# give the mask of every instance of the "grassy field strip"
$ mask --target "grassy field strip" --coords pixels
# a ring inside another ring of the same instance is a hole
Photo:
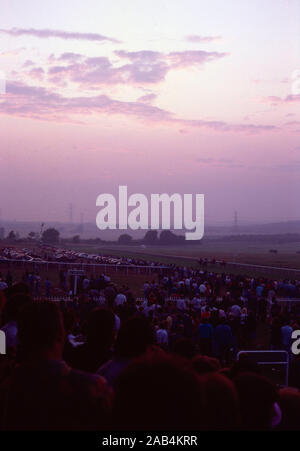
[[[238,262],[226,261],[226,265],[231,265],[239,267],[240,266],[248,268],[254,268],[272,270],[282,270],[299,272],[300,274],[300,269],[295,268],[283,267],[285,266],[279,267],[267,265],[261,265],[253,264]],[[164,257],[172,259],[173,258],[185,260],[191,260],[195,262],[199,262],[199,259],[191,256],[184,255],[164,254],[160,255],[155,253],[154,254],[143,252],[136,252],[135,250],[134,254],[142,257],[146,259],[150,257],[156,257],[154,258]],[[222,260],[216,260],[217,265],[218,264],[222,263]],[[112,251],[112,249],[107,249],[108,253]],[[125,251],[129,254],[131,252]]]

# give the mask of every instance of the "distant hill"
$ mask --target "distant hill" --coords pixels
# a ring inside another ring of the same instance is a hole
[[[269,235],[292,234],[300,234],[300,221],[288,221],[286,222],[279,222],[259,224],[241,224],[236,228],[231,225],[221,225],[205,224],[205,237],[222,236],[245,235]],[[75,235],[79,235],[83,238],[100,238],[104,240],[117,240],[119,236],[126,232],[121,230],[111,230],[101,231],[96,227],[96,223],[65,223],[64,222],[45,222],[44,228],[53,227],[59,230],[61,236],[67,238],[71,237]],[[0,222],[0,227],[4,229],[5,237],[12,229],[22,237],[25,237],[32,231],[39,234],[41,227],[41,222],[9,221],[3,221]],[[129,229],[126,233],[130,235],[135,239],[140,239],[144,237],[146,230],[141,230],[133,231]],[[184,233],[184,231],[176,230],[175,233],[179,235]]]
[[[229,226],[218,226],[208,225],[205,230],[207,234],[227,235],[252,234],[275,234],[273,235],[282,234],[295,234],[300,233],[300,221],[289,221],[285,222],[268,223],[260,224],[242,224],[237,227]]]

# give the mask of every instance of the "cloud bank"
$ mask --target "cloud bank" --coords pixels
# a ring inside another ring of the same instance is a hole
[[[25,36],[33,36],[39,38],[45,39],[50,38],[59,38],[69,40],[71,39],[76,40],[97,41],[95,42],[109,41],[115,43],[121,43],[117,40],[97,33],[92,33],[72,32],[60,30],[42,29],[33,29],[14,28],[10,29],[0,29],[0,33],[3,33],[14,37]]]
[[[232,124],[221,121],[212,121],[197,119],[189,119],[177,118],[173,113],[150,104],[149,99],[146,101],[122,101],[114,99],[106,95],[66,97],[52,91],[43,87],[29,86],[22,82],[7,82],[7,92],[0,103],[0,114],[4,114],[51,121],[60,118],[67,121],[73,121],[73,115],[85,115],[98,114],[131,116],[147,123],[155,123],[161,125],[165,125],[188,128],[208,129],[218,132],[239,132],[251,134],[269,131],[275,131],[279,129],[275,126],[271,125],[241,124]]]

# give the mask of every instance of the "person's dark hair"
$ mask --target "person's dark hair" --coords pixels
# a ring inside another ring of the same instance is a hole
[[[117,379],[116,386],[115,400],[113,412],[113,422],[116,429],[131,430],[189,430],[198,429],[201,425],[201,388],[198,375],[192,370],[186,361],[178,357],[168,355],[163,353],[159,354],[149,353],[137,359],[132,361]]]
[[[63,318],[65,331],[67,334],[72,333],[73,329],[74,330],[76,323],[76,316],[74,310],[70,309],[67,309],[62,312],[63,314]]]
[[[218,373],[231,380],[230,373],[230,368],[226,367],[223,367],[219,369]]]
[[[245,373],[252,373],[261,374],[261,369],[257,362],[256,362],[249,357],[245,354],[246,355],[241,355],[241,359],[233,363],[233,365],[231,366],[229,375],[232,380],[240,374]]]
[[[6,323],[10,321],[17,321],[20,314],[25,306],[33,302],[32,298],[27,294],[21,293],[16,293],[8,298],[3,311],[3,323]]]
[[[274,411],[274,404],[280,400],[276,388],[272,382],[263,376],[253,373],[241,373],[234,379],[234,383],[237,389],[240,403],[241,421],[241,425],[242,429],[251,430],[267,430],[271,429],[271,422]]]
[[[130,358],[137,357],[146,352],[148,347],[154,343],[154,336],[152,328],[146,318],[138,316],[134,316],[123,323],[121,325],[116,343],[115,354],[119,357]]]
[[[14,285],[6,290],[6,294],[8,298],[17,294],[21,294],[28,295],[30,294],[30,290],[29,285],[25,282],[21,282],[14,284]]]
[[[192,339],[184,337],[180,338],[178,338],[175,342],[172,347],[172,352],[184,358],[191,359],[193,358],[196,352],[195,344]]]
[[[64,327],[62,315],[57,305],[52,302],[45,301],[43,302],[34,302],[24,307],[18,321],[18,336],[21,348],[24,352],[37,351],[45,351],[50,349],[55,343],[64,341]]]
[[[283,430],[295,430],[300,431],[300,392],[294,389],[288,388],[284,388],[279,391],[279,405],[281,409],[282,413],[282,420],[280,425],[278,429]]]
[[[88,317],[87,328],[87,342],[90,344],[94,344],[100,347],[106,347],[111,345],[113,341],[114,335],[115,317],[113,313],[109,310],[104,308],[96,308],[90,312]]]
[[[201,355],[197,355],[193,358],[192,363],[193,367],[196,372],[200,375],[201,375],[218,371],[221,367],[220,362],[215,358]]]
[[[202,430],[236,430],[239,424],[239,408],[238,395],[234,384],[226,377],[216,372],[211,372],[201,376],[200,380],[202,391],[202,407],[203,411]]]

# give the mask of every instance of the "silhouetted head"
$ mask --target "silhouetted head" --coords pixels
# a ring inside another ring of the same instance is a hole
[[[103,348],[109,347],[113,344],[114,335],[115,317],[113,313],[109,310],[104,308],[97,308],[90,312],[88,319],[87,328],[87,340],[88,344],[94,345]]]
[[[239,375],[239,374],[246,373],[252,373],[261,374],[261,369],[257,362],[253,360],[245,353],[246,354],[241,354],[241,359],[233,363],[232,367],[230,369],[230,378],[233,379]]]
[[[10,321],[17,321],[20,314],[25,306],[33,302],[32,298],[27,294],[19,292],[9,297],[5,305],[3,312],[3,322],[6,323]]]
[[[276,404],[279,398],[276,388],[271,381],[261,375],[253,373],[241,373],[234,379],[234,383],[237,389],[240,403],[241,421],[241,428],[249,430],[267,430],[271,429],[274,418]]]
[[[201,376],[200,381],[202,393],[201,413],[202,419],[201,430],[233,430],[237,429],[239,418],[239,408],[238,395],[234,384],[226,377],[216,372],[211,372]]]
[[[175,342],[172,348],[172,352],[184,358],[191,359],[193,358],[196,352],[195,345],[194,341],[190,338],[182,337],[183,338],[178,338]]]
[[[30,289],[27,283],[23,282],[21,282],[14,284],[14,285],[6,290],[8,292],[6,293],[8,298],[15,295],[16,294],[22,294],[27,295],[30,293]]]
[[[219,370],[221,366],[219,361],[216,359],[211,357],[199,355],[198,355],[193,358],[192,363],[194,369],[199,375],[203,375],[203,374],[215,372]]]
[[[278,428],[281,430],[300,430],[300,392],[297,390],[289,388],[284,388],[279,391],[279,403],[282,413],[282,421]]]
[[[121,324],[116,344],[115,351],[116,355],[120,357],[129,358],[137,357],[146,352],[148,347],[153,344],[154,340],[152,328],[146,318],[137,316],[136,316],[129,319],[125,322]]]
[[[70,334],[74,330],[76,323],[76,317],[75,313],[73,309],[66,309],[64,310],[63,311],[63,316],[64,326],[66,334]]]
[[[57,359],[61,358],[65,335],[62,315],[57,305],[52,302],[34,302],[24,307],[18,321],[18,336],[22,354],[26,358],[36,357]]]
[[[199,382],[199,378],[182,359],[164,354],[157,355],[150,353],[132,362],[121,374],[117,380],[113,420],[117,429],[134,430],[186,430],[199,429],[201,422],[201,388]]]

